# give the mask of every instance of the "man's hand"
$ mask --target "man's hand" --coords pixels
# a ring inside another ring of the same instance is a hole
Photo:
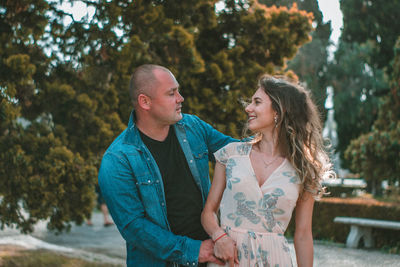
[[[218,259],[213,255],[214,249],[214,243],[211,239],[207,239],[201,243],[199,255],[198,260],[199,263],[208,262],[212,262],[222,266],[226,264],[222,261]]]

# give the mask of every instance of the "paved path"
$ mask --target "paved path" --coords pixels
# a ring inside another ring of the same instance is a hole
[[[35,231],[30,236],[24,235],[20,235],[17,230],[9,229],[0,232],[0,245],[5,244],[12,244],[24,246],[31,249],[38,248],[42,248],[56,250],[66,254],[73,255],[100,262],[107,262],[119,265],[124,266],[126,253],[124,241],[115,226],[108,227],[104,227],[101,213],[95,212],[92,217],[93,226],[87,226],[86,224],[79,226],[73,226],[70,232],[58,235],[48,232],[44,223],[39,224],[35,227]],[[400,256],[387,254],[375,250],[349,249],[340,244],[328,244],[316,241],[315,248],[314,266],[319,266],[328,267],[332,266],[347,267],[360,266],[364,267],[377,266],[400,267]],[[290,247],[293,259],[295,259],[293,245],[291,242]]]

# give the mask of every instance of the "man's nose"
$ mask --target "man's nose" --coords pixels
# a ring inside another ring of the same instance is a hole
[[[177,93],[178,95],[177,102],[180,103],[184,101],[184,97],[178,92]]]

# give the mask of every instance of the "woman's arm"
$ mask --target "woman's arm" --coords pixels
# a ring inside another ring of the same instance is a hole
[[[223,232],[219,225],[216,214],[219,208],[220,203],[226,185],[225,170],[225,166],[217,161],[215,166],[214,175],[213,181],[208,195],[206,203],[201,216],[201,221],[204,228],[207,233],[213,238],[213,234],[219,231]]]
[[[223,230],[219,225],[216,213],[217,213],[219,207],[226,184],[225,171],[225,166],[217,161],[215,166],[213,182],[209,193],[207,199],[204,209],[201,216],[201,221],[203,226],[205,230],[212,238],[215,242],[214,251],[216,257],[229,262],[232,267],[234,262],[238,263],[237,255],[237,251],[235,242],[228,236],[227,236]]]
[[[313,267],[313,248],[312,225],[312,219],[314,200],[313,196],[308,192],[304,192],[302,197],[298,200],[296,208],[295,221],[296,223],[294,239],[294,243],[296,254],[297,263],[298,267]]]

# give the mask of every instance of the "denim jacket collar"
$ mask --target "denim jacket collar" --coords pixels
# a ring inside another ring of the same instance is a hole
[[[136,117],[135,110],[132,110],[129,120],[127,130],[127,135],[126,133],[123,143],[135,146],[138,150],[143,151],[143,147],[144,145],[140,137],[139,131],[136,125]],[[179,127],[183,127],[185,124],[182,119],[175,124],[179,126]],[[185,116],[184,114],[181,115]]]

